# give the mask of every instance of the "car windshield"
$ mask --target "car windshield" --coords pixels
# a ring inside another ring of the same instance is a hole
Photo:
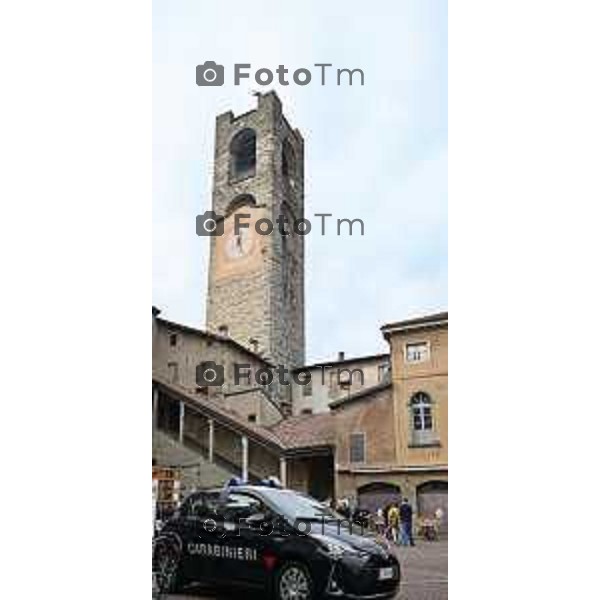
[[[344,519],[332,510],[326,505],[312,498],[289,490],[265,489],[262,493],[270,504],[283,516],[293,522],[298,520],[315,521],[321,521],[324,519]]]

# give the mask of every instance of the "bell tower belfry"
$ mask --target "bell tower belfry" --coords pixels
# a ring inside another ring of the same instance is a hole
[[[214,333],[223,332],[226,327],[229,336],[242,345],[259,352],[272,363],[292,368],[304,365],[304,236],[294,232],[293,224],[304,217],[304,140],[299,131],[291,127],[283,114],[281,102],[275,92],[258,95],[258,108],[235,117],[231,111],[217,116],[216,123],[212,209],[217,215],[218,234],[211,237],[207,306],[207,328]],[[280,215],[284,216],[286,236],[280,232]],[[236,223],[248,226],[235,227]]]

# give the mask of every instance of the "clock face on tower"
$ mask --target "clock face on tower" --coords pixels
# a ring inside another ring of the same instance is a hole
[[[213,266],[216,279],[226,278],[232,276],[246,275],[262,268],[263,263],[261,250],[266,242],[256,233],[254,224],[257,218],[263,215],[255,213],[251,207],[241,207],[241,212],[252,216],[240,220],[247,227],[238,227],[239,231],[235,230],[235,212],[225,220],[223,235],[214,237],[216,252],[216,260]]]
[[[253,248],[254,240],[249,229],[244,228],[237,232],[231,230],[227,235],[225,241],[225,252],[228,259],[233,260],[237,260],[249,256]]]

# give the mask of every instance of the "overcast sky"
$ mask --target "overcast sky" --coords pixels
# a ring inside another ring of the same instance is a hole
[[[301,2],[255,0],[251,2],[154,0],[153,71],[153,301],[167,318],[198,327],[204,327],[208,253],[208,239],[195,236],[195,216],[210,208],[215,115],[231,109],[236,115],[256,107],[251,91],[276,89],[290,123],[301,130],[305,138],[305,216],[327,211],[337,218],[361,218],[365,224],[364,237],[311,234],[306,238],[306,318],[307,362],[331,358],[341,349],[351,356],[387,351],[379,329],[384,323],[447,308],[447,9],[444,0]],[[234,87],[231,74],[235,62],[274,69],[282,63],[291,71],[308,67],[314,75],[306,87],[274,85],[262,88],[251,80]],[[333,63],[333,68],[360,68],[365,72],[365,86],[336,86],[334,76],[322,87],[315,63]],[[197,87],[194,68],[207,59],[226,66],[224,87]]]

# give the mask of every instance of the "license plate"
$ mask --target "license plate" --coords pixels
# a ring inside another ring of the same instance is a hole
[[[389,567],[387,568],[381,568],[379,571],[379,581],[392,579],[394,576],[394,569],[393,567]]]

